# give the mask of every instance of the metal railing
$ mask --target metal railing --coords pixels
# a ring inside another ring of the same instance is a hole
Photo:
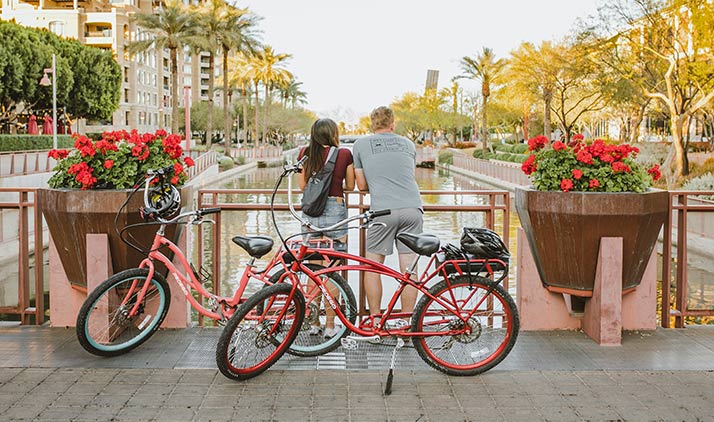
[[[17,176],[47,172],[51,171],[55,164],[55,160],[48,158],[48,150],[10,152],[0,153],[0,177]]]
[[[196,151],[189,151],[188,154],[194,161],[195,165],[186,169],[188,175],[188,179],[190,180],[210,167],[217,164],[217,153],[214,151],[209,151],[204,153]]]
[[[477,196],[483,198],[483,204],[469,205],[449,205],[424,203],[423,208],[425,212],[443,212],[447,211],[466,212],[477,212],[485,214],[485,226],[495,230],[497,213],[502,213],[502,223],[503,229],[501,234],[505,243],[509,243],[510,205],[510,196],[508,191],[492,190],[448,191],[423,190],[421,196],[430,195],[436,196],[451,195]],[[205,207],[219,207],[222,211],[270,211],[270,203],[240,202],[230,202],[218,200],[220,196],[249,195],[269,197],[273,189],[200,189],[198,193],[198,205]],[[346,205],[348,209],[356,209],[360,213],[369,209],[369,205],[364,202],[366,192],[346,192]],[[213,293],[220,296],[221,273],[220,253],[213,253],[212,265],[213,283]],[[221,236],[222,212],[214,216],[215,223],[212,228],[212,251],[220,250]],[[197,269],[203,265],[204,247],[203,231],[199,230],[197,235],[198,253]],[[361,313],[365,308],[365,297],[362,278],[364,274],[360,272],[359,297],[359,308]],[[359,234],[360,255],[364,256],[365,250],[365,231],[360,229]],[[285,211],[289,210],[287,202],[275,203],[275,210]],[[282,199],[287,197],[287,190],[281,190],[277,192]],[[508,277],[503,281],[505,289],[508,289]],[[300,208],[298,203],[295,208]]]
[[[527,186],[531,184],[530,180],[521,170],[521,165],[517,163],[513,163],[496,160],[486,160],[469,157],[461,153],[454,153],[452,166],[461,169],[471,172],[479,173],[486,176],[518,185]]]
[[[243,157],[248,160],[254,160],[275,159],[282,158],[284,153],[283,148],[271,146],[260,146],[262,147],[238,148],[231,148],[230,153],[232,158]]]
[[[29,324],[29,316],[34,315],[36,324],[42,324],[44,320],[45,309],[44,300],[44,275],[43,232],[41,208],[41,204],[36,203],[36,188],[0,188],[0,194],[4,198],[15,196],[15,200],[6,200],[0,203],[0,211],[5,218],[9,213],[4,210],[14,210],[17,217],[18,267],[18,296],[17,305],[0,307],[0,314],[9,314],[20,315],[21,324]],[[34,254],[34,279],[35,305],[31,307],[31,284],[30,254]],[[30,243],[30,233],[34,234],[34,242]],[[32,215],[32,228],[30,221],[30,215]]]
[[[662,284],[662,308],[661,323],[662,327],[669,328],[673,316],[675,328],[684,328],[686,317],[714,316],[714,309],[693,309],[689,307],[688,298],[689,285],[688,280],[688,250],[687,243],[690,232],[687,227],[705,212],[707,218],[714,211],[714,202],[698,200],[692,197],[699,195],[714,195],[713,191],[670,191],[670,203],[668,217],[665,223],[663,233]],[[672,269],[675,270],[674,308],[672,310],[671,287],[671,277]],[[706,224],[701,220],[696,231],[703,229],[711,230],[713,219],[709,217],[710,223]],[[676,238],[676,260],[672,261],[673,238]],[[694,219],[690,214],[695,214]]]

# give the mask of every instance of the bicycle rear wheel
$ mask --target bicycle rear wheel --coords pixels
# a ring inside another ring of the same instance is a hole
[[[335,349],[341,345],[340,341],[349,331],[346,326],[342,325],[317,285],[304,272],[297,270],[295,274],[306,302],[306,315],[300,330],[287,352],[297,356],[307,357],[323,355]],[[323,279],[326,288],[347,320],[354,324],[357,316],[357,306],[353,291],[345,280],[337,271],[323,274]],[[274,283],[294,281],[282,269],[271,277],[270,281]],[[335,330],[327,336],[325,330],[327,318],[333,318],[335,325]],[[326,267],[308,262],[306,266],[313,272],[322,270]]]
[[[429,294],[422,297],[416,307],[412,322],[413,331],[441,333],[433,336],[413,337],[414,346],[421,357],[432,367],[450,375],[475,375],[491,369],[503,360],[511,350],[516,341],[519,328],[519,319],[516,306],[512,298],[501,285],[482,277],[473,276],[473,283],[469,282],[469,276],[461,276],[449,281],[443,280],[428,290]],[[449,309],[456,309],[462,318],[467,318],[466,323]],[[450,331],[462,331],[458,335],[448,335]],[[440,304],[437,299],[446,305]]]
[[[148,281],[147,290],[134,316],[128,316],[136,304],[139,294],[146,283],[149,270],[136,268],[119,272],[105,281],[88,295],[78,314],[76,325],[76,332],[79,342],[84,349],[93,354],[106,357],[120,355],[137,347],[151,337],[156,331],[165,317],[170,305],[170,292],[168,284],[160,274],[154,273],[153,278]]]
[[[305,311],[305,302],[301,293],[297,290],[291,295],[293,285],[280,283],[260,290],[240,305],[237,311],[225,326],[220,336],[216,351],[216,363],[222,374],[228,378],[236,380],[245,380],[256,376],[268,369],[283,355],[297,334],[302,324]],[[280,338],[281,342],[276,342],[275,338]]]

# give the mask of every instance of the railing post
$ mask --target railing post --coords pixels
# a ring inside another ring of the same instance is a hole
[[[677,280],[676,301],[676,308],[681,312],[675,318],[675,328],[684,328],[685,316],[687,308],[686,300],[687,296],[687,246],[686,242],[687,224],[687,194],[681,195],[681,207],[678,211],[677,220],[678,218],[677,237],[677,257],[676,276]]]
[[[670,191],[669,199],[668,214],[664,224],[663,231],[662,264],[662,273],[661,324],[663,328],[670,328],[671,305],[670,294],[671,273],[672,231],[673,205],[673,200],[678,197]]]

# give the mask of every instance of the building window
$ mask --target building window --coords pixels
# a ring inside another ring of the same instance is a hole
[[[53,21],[49,23],[49,31],[59,36],[64,36],[64,22],[60,21]]]
[[[129,126],[130,124],[130,113],[131,112],[127,111],[125,113],[125,126]]]

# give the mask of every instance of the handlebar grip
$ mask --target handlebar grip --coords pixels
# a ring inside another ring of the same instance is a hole
[[[371,217],[374,217],[372,218],[383,216],[392,214],[390,209],[386,209],[386,210],[373,211]]]
[[[205,208],[199,210],[202,216],[203,215],[212,214],[221,212],[221,208]]]

